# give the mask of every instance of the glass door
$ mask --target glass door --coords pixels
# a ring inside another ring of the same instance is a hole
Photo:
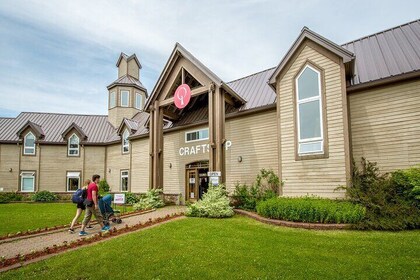
[[[199,197],[198,188],[198,178],[197,169],[189,169],[191,170],[186,170],[187,172],[186,180],[187,178],[186,187],[186,201],[197,201]]]

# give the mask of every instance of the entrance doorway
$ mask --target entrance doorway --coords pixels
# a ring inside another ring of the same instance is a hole
[[[186,178],[185,197],[185,201],[194,202],[202,198],[203,194],[207,192],[209,180],[207,174],[209,170],[209,161],[197,161],[199,162],[194,162],[186,165]]]

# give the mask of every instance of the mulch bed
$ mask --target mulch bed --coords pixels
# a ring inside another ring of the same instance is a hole
[[[240,209],[233,209],[238,214],[243,215],[254,219],[258,221],[272,225],[289,227],[296,228],[310,229],[321,230],[337,230],[348,229],[352,226],[349,224],[330,224],[314,223],[298,222],[279,220],[267,218],[261,216],[256,213],[247,211]]]
[[[75,248],[92,243],[100,241],[127,233],[136,231],[140,229],[147,228],[160,223],[172,220],[179,217],[184,215],[184,213],[179,213],[177,214],[169,215],[169,214],[164,217],[159,217],[154,219],[150,219],[146,222],[142,223],[140,222],[131,226],[127,225],[125,227],[118,229],[114,227],[110,231],[95,234],[69,242],[65,241],[61,244],[55,244],[50,247],[46,247],[42,250],[37,251],[33,251],[27,255],[19,254],[14,257],[6,259],[7,258],[0,258],[0,269],[1,269],[18,264],[22,265],[26,262],[49,255],[58,253]]]

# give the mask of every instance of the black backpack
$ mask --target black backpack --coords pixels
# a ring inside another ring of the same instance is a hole
[[[78,203],[83,203],[83,202],[86,197],[87,193],[86,189],[78,189],[72,196],[72,202],[77,204]]]

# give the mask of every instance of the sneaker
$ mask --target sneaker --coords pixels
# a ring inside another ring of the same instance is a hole
[[[100,230],[103,232],[107,231],[111,228],[109,226],[105,226]]]
[[[91,225],[90,225],[85,228],[89,229],[91,229],[95,228]]]
[[[69,231],[69,233],[73,234],[75,232],[74,229],[71,228],[67,231]]]
[[[80,231],[79,234],[79,236],[84,236],[88,235],[88,233],[84,231]]]

